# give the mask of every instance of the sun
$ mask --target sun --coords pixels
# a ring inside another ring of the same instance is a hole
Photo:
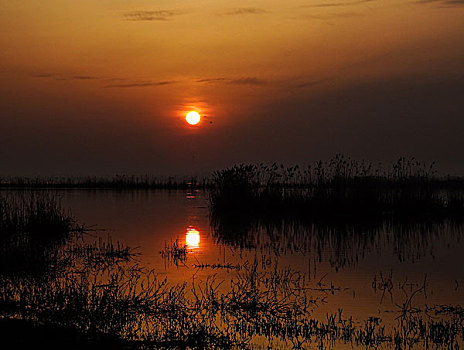
[[[198,112],[194,111],[191,111],[186,114],[186,120],[188,124],[192,125],[196,125],[200,122],[201,118],[200,114]]]

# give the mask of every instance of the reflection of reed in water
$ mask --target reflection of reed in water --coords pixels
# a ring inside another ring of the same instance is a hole
[[[327,261],[335,268],[354,265],[360,262],[369,253],[385,254],[387,251],[400,261],[408,261],[413,262],[428,255],[436,255],[436,246],[445,241],[450,244],[457,243],[462,235],[464,229],[464,225],[448,222],[426,222],[407,225],[385,221],[380,225],[372,225],[368,223],[348,224],[311,223],[294,220],[237,220],[233,218],[220,219],[212,217],[213,234],[218,242],[238,249],[255,249],[272,252],[277,255],[291,253],[311,254],[318,261]]]

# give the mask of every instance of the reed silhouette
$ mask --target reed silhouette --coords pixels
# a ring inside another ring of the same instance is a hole
[[[426,166],[414,160],[400,159],[390,167],[383,169],[380,165],[376,168],[364,162],[359,162],[338,155],[328,163],[317,162],[316,165],[302,171],[298,166],[287,168],[275,164],[271,166],[259,165],[240,165],[213,173],[210,203],[213,218],[229,216],[248,218],[296,218],[313,222],[380,222],[385,219],[405,221],[441,220],[445,218],[461,220],[464,214],[464,183],[461,179],[441,178],[435,176],[433,164]]]

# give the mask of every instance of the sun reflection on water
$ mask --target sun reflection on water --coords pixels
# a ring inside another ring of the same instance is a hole
[[[186,231],[186,245],[190,248],[197,248],[199,247],[200,239],[200,233],[198,230],[191,226],[189,226]]]

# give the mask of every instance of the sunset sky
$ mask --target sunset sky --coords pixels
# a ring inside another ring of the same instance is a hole
[[[389,162],[401,156],[414,156],[423,161],[437,160],[443,171],[464,175],[464,0],[225,0],[78,0],[0,0],[0,175],[99,175],[152,173],[162,175],[200,173],[238,163],[259,162],[303,165],[341,153],[359,159]],[[196,126],[188,126],[184,116],[190,110],[199,111],[203,120]]]

